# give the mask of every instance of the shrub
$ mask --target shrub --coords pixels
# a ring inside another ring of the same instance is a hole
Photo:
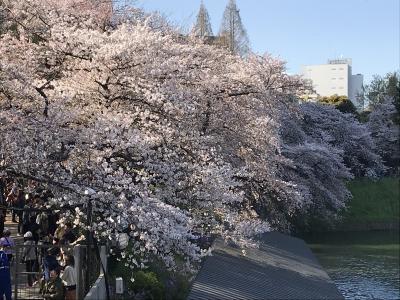
[[[351,113],[355,115],[357,115],[357,110],[353,103],[346,96],[342,96],[334,95],[333,96],[327,97],[322,97],[319,101],[320,103],[332,105],[336,108],[343,113]]]
[[[142,295],[144,299],[163,299],[165,290],[164,285],[158,280],[157,276],[154,272],[144,271],[138,271],[133,274],[134,281],[129,281],[128,285],[129,289],[133,290],[137,294]]]

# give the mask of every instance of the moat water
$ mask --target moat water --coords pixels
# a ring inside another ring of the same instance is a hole
[[[347,299],[400,299],[399,245],[399,231],[369,231],[367,232],[343,232],[321,233],[313,234],[303,237],[317,257],[320,263],[325,269],[338,288],[342,295]]]

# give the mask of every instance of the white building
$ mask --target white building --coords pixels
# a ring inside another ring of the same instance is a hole
[[[327,64],[303,66],[302,75],[307,79],[311,80],[316,94],[310,95],[312,99],[319,96],[331,96],[336,94],[340,96],[347,96],[357,107],[357,95],[361,94],[363,85],[363,75],[361,74],[352,75],[351,59],[337,59],[333,60],[328,60]]]

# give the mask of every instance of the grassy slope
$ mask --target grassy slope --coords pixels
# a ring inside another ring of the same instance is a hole
[[[353,195],[353,198],[349,204],[349,208],[344,215],[344,219],[351,222],[390,221],[394,221],[399,220],[399,201],[400,197],[399,190],[399,178],[384,178],[375,182],[367,179],[357,179],[349,183],[348,186]]]

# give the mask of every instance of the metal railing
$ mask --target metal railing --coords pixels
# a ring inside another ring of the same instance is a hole
[[[55,245],[29,245],[17,244],[15,247],[11,264],[11,268],[13,291],[13,297],[15,300],[20,299],[43,299],[41,292],[41,288],[44,284],[44,273],[43,262],[46,251]],[[95,252],[95,248],[84,245],[77,245],[72,248],[67,246],[58,247],[63,253],[73,255],[75,260],[75,268],[77,276],[77,299],[83,299],[92,287],[100,275],[100,263]],[[36,257],[32,263],[23,261],[24,254],[27,248],[35,249]],[[31,287],[29,283],[33,283]],[[87,259],[91,256],[90,260]]]

